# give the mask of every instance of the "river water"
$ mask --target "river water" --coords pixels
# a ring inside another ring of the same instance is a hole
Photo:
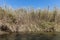
[[[0,40],[60,40],[60,33],[55,34],[51,35],[46,35],[48,34],[44,35],[46,34],[34,35],[24,35],[13,33],[14,34],[10,34],[6,35],[8,34],[2,35],[0,36]]]

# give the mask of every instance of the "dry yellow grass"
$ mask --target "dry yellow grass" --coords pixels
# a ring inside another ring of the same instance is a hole
[[[33,32],[31,33],[35,32],[33,33],[39,33],[41,31],[45,31],[45,32],[49,31],[53,31],[51,32],[56,31],[54,28],[58,27],[54,25],[57,24],[57,25],[60,24],[60,15],[58,10],[48,11],[50,10],[42,10],[40,9],[31,11],[33,10],[30,10],[30,12],[28,8],[28,10],[24,8],[25,9],[18,9],[11,11],[9,10],[8,12],[5,8],[4,10],[1,6],[0,11],[0,20],[2,20],[3,24],[6,23],[8,23],[10,25],[10,29],[15,31],[12,31],[14,32],[18,31],[19,32],[23,31],[21,32],[30,32],[28,33]],[[11,26],[12,25],[14,26]],[[23,26],[22,27],[22,25],[23,25]]]

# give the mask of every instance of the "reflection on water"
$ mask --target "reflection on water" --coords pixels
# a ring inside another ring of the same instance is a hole
[[[60,35],[59,34],[55,35],[23,35],[17,34],[13,33],[15,34],[6,35],[2,35],[0,36],[0,40],[60,40]]]

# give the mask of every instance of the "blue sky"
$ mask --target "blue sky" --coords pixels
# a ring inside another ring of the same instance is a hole
[[[50,8],[53,8],[55,6],[60,7],[60,0],[5,0],[5,3],[4,1],[4,0],[0,0],[0,5],[4,5],[2,4],[6,3],[8,5],[12,6],[14,8],[23,7],[27,7],[40,8],[47,8],[49,4]]]

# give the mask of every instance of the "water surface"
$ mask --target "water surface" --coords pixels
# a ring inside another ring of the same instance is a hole
[[[0,36],[0,40],[60,40],[60,33],[55,34],[51,35],[39,34],[41,35],[23,35],[14,33],[12,34],[8,34],[10,35],[5,34],[7,35],[2,35]]]

